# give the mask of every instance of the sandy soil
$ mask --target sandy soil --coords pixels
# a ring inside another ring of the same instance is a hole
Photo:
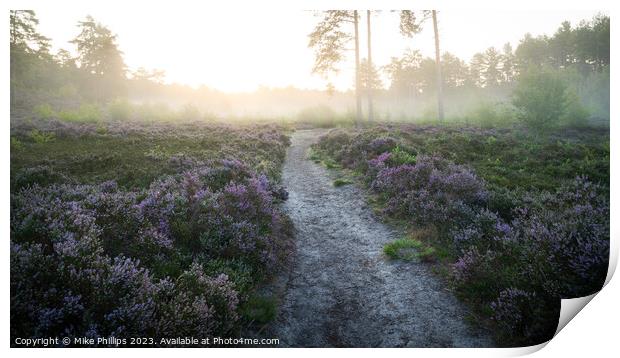
[[[296,228],[296,254],[289,271],[282,274],[274,285],[279,287],[280,305],[277,320],[263,332],[265,336],[280,338],[280,346],[307,347],[480,347],[493,345],[490,334],[471,327],[464,320],[467,311],[433,274],[425,263],[390,261],[382,254],[384,244],[399,238],[402,234],[380,222],[366,203],[364,193],[353,184],[337,188],[333,186],[334,173],[307,159],[308,148],[322,132],[318,130],[296,131],[293,136],[283,171],[283,183],[289,191],[289,198],[284,205]]]

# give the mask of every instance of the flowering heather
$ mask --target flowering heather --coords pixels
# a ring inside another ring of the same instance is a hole
[[[544,310],[548,310],[549,303],[539,297],[536,292],[530,292],[511,287],[501,291],[497,299],[490,304],[492,312],[492,319],[498,326],[502,328],[502,334],[510,336],[515,345],[523,344],[527,344],[533,340],[538,340],[542,338],[546,340],[551,339],[557,325],[557,312],[548,313]]]
[[[385,213],[403,219],[416,226],[434,226],[439,232],[438,241],[430,243],[450,252],[451,280],[458,293],[482,312],[492,311],[491,318],[498,329],[498,337],[506,344],[536,344],[550,338],[555,330],[560,298],[577,297],[591,294],[602,287],[608,267],[609,243],[608,150],[596,143],[585,143],[580,147],[569,143],[590,140],[583,133],[574,138],[550,136],[550,142],[509,130],[423,127],[412,125],[395,125],[345,132],[341,130],[333,131],[321,138],[313,149],[331,157],[344,166],[361,171],[373,192],[383,201]],[[579,161],[580,157],[588,158],[595,149],[604,161]],[[580,174],[584,172],[602,180],[590,181]],[[472,166],[455,164],[454,159]],[[529,167],[537,162],[538,168]]]
[[[126,188],[111,180],[90,184],[78,184],[80,177],[63,176],[46,181],[46,173],[55,172],[53,166],[24,169],[13,180],[11,199],[11,336],[16,337],[73,336],[98,337],[159,337],[231,335],[243,324],[239,311],[254,286],[284,264],[291,250],[292,227],[287,217],[280,212],[277,203],[286,199],[287,192],[265,173],[256,172],[257,164],[250,165],[231,154],[202,160],[180,154],[169,158],[174,171],[168,175],[161,175],[145,187]],[[248,142],[240,145],[264,147],[264,151],[274,153],[276,164],[288,139],[276,130],[266,129],[251,134],[222,127],[211,127],[226,137],[237,136]],[[135,132],[158,139],[158,129],[150,128],[149,133]],[[198,141],[204,133],[184,133]]]
[[[467,168],[450,163],[436,156],[419,155],[415,164],[406,164],[396,167],[388,167],[379,171],[371,185],[372,189],[387,199],[386,212],[397,215],[411,217],[417,224],[441,223],[450,224],[463,220],[471,215],[472,207],[482,206],[486,201],[488,195],[484,187],[484,183],[479,179]]]

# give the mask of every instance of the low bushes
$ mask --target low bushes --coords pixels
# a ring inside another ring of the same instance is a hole
[[[287,192],[276,182],[288,139],[278,127],[235,128],[223,126],[177,125],[175,132],[166,127],[107,124],[106,134],[89,125],[45,123],[55,129],[36,127],[42,132],[56,134],[56,141],[39,143],[27,141],[26,136],[38,122],[14,126],[15,138],[24,138],[24,144],[13,153],[11,186],[11,337],[75,336],[80,337],[152,337],[156,339],[184,336],[234,336],[256,319],[245,315],[253,310],[255,287],[284,265],[291,250],[292,226],[288,218],[279,210],[278,203],[287,198]],[[102,180],[107,177],[122,179],[131,173],[140,177],[139,183]],[[248,162],[236,158],[236,153],[254,157]],[[147,157],[148,149],[158,149],[156,158]],[[152,175],[146,178],[142,175],[147,167]]]
[[[417,228],[434,227],[437,233],[426,242],[446,255],[443,263],[455,291],[495,325],[498,339],[502,345],[521,345],[536,344],[551,338],[556,329],[560,298],[576,297],[588,295],[600,289],[606,276],[609,252],[609,207],[608,190],[603,183],[594,183],[579,175],[570,180],[564,180],[552,190],[522,187],[510,188],[497,184],[489,184],[468,166],[447,159],[451,153],[447,152],[443,155],[424,153],[429,146],[442,147],[443,131],[426,129],[424,143],[404,127],[388,128],[383,127],[353,132],[333,131],[321,138],[313,151],[335,159],[344,166],[359,171],[383,205],[383,212],[391,217],[400,219]],[[412,242],[405,240],[385,247],[387,255],[396,256],[402,247],[410,247]],[[475,142],[477,136],[469,134],[470,146],[476,146],[483,153],[487,145],[496,143]],[[518,147],[532,144],[511,138]],[[478,153],[466,153],[475,159]],[[460,135],[469,136],[465,128]]]
[[[243,263],[250,271],[236,273],[255,283],[285,261],[290,249],[290,224],[274,205],[274,187],[266,178],[244,170],[240,172],[224,169],[228,163],[223,163],[221,168],[202,167],[185,173],[181,176],[164,178],[143,191],[122,191],[112,181],[98,185],[74,185],[29,186],[11,195],[11,311],[13,336],[32,337],[63,335],[94,337],[144,335],[155,337],[190,335],[199,337],[214,334],[227,335],[237,326],[239,302],[247,292],[225,273],[206,272],[214,260],[224,259],[223,265]]]

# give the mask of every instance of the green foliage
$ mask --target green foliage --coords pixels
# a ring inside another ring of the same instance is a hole
[[[34,129],[30,131],[29,136],[35,143],[39,144],[43,144],[54,141],[55,139],[55,134],[51,132],[43,132],[37,129]]]
[[[119,186],[125,188],[146,188],[157,178],[167,175],[173,175],[193,161],[199,160],[203,161],[226,159],[231,154],[249,164],[256,170],[271,168],[264,172],[271,178],[278,178],[281,162],[284,158],[285,152],[281,146],[265,145],[248,148],[247,139],[223,126],[215,125],[178,125],[175,131],[164,130],[164,124],[143,124],[146,128],[157,126],[151,133],[132,123],[126,124],[136,132],[122,136],[109,134],[114,131],[114,125],[102,121],[95,124],[80,124],[79,127],[92,127],[92,133],[85,133],[80,136],[55,134],[41,129],[35,129],[13,135],[15,141],[24,143],[20,149],[11,153],[11,173],[16,173],[25,168],[53,164],[54,171],[80,183],[93,184],[115,179]],[[262,126],[239,125],[240,130],[250,132]],[[28,145],[34,141],[37,145]]]
[[[396,166],[407,164],[416,164],[416,155],[412,154],[407,151],[403,150],[398,144],[390,153],[391,153],[389,160]]]
[[[513,112],[514,108],[504,103],[496,103],[482,102],[472,109],[466,116],[467,122],[473,125],[479,125],[486,128],[507,126],[514,123],[515,115]]]
[[[34,107],[33,112],[39,117],[43,119],[49,119],[53,118],[57,116],[57,114],[52,107],[48,104],[42,104]]]
[[[337,71],[337,65],[344,59],[347,45],[352,39],[351,32],[354,28],[350,25],[354,20],[354,11],[331,10],[321,13],[324,17],[316,26],[313,31],[309,36],[309,47],[315,49],[315,61],[312,72],[326,76],[330,73]],[[350,27],[349,29],[343,29],[343,27]]]
[[[556,71],[546,70],[531,70],[521,76],[518,84],[513,93],[513,105],[518,109],[521,120],[529,126],[538,129],[544,129],[554,126],[566,112],[567,102],[567,90],[568,86]]]
[[[58,118],[63,121],[70,122],[99,122],[102,118],[102,114],[101,110],[99,106],[95,104],[82,104],[79,108],[72,110],[63,110],[58,113]]]
[[[399,239],[387,244],[383,247],[383,251],[390,259],[394,259],[411,260],[417,257],[417,250],[421,249],[423,245],[420,241],[408,238],[402,238],[404,239]]]
[[[23,144],[18,138],[11,136],[10,143],[11,150],[19,150],[23,148]]]
[[[517,126],[495,129],[471,127],[431,127],[407,124],[383,125],[353,130],[332,130],[313,147],[324,156],[335,158],[346,168],[359,168],[376,196],[372,197],[386,217],[413,229],[411,236],[385,245],[382,251],[391,259],[414,260],[437,263],[433,267],[451,281],[457,295],[472,306],[477,315],[490,318],[487,322],[496,332],[499,344],[532,344],[549,339],[556,327],[552,323],[559,307],[557,297],[565,292],[581,292],[577,296],[600,289],[607,269],[609,170],[609,132],[604,128],[574,127],[550,128],[545,136]],[[409,167],[389,162],[394,152],[385,153],[386,137],[394,149],[396,143],[419,155],[417,165]],[[479,204],[466,204],[466,194],[475,186],[466,184],[469,179],[476,178],[483,189],[474,196],[482,199]],[[447,222],[435,214],[426,222],[418,221],[419,217],[434,209],[435,204],[448,209]],[[456,176],[451,173],[442,174],[441,168],[460,167],[473,168],[472,175]],[[436,188],[449,200],[420,201]],[[459,189],[452,191],[440,188],[443,181]],[[435,164],[425,163],[425,155],[434,154]],[[422,182],[429,185],[419,189]],[[451,207],[456,201],[461,205]]]
[[[437,259],[437,253],[435,248],[430,246],[428,246],[419,251],[418,256],[422,262],[435,262]]]
[[[320,163],[322,158],[322,156],[316,151],[311,148],[310,147],[308,154],[308,158],[316,163]]]
[[[77,23],[81,33],[70,42],[76,45],[79,55],[79,60],[81,68],[90,73],[110,79],[117,79],[124,78],[125,66],[121,53],[118,49],[116,42],[116,36],[107,28],[94,20],[91,16],[87,16],[84,20]]]
[[[333,159],[328,157],[326,157],[322,162],[324,166],[328,169],[337,169],[341,168],[341,165]]]
[[[582,104],[580,99],[574,90],[567,90],[565,110],[561,118],[561,122],[562,124],[574,127],[585,127],[588,123],[588,118],[590,117],[590,113],[586,107]]]
[[[19,48],[31,53],[37,53],[43,55],[49,50],[49,41],[50,39],[38,33],[36,27],[38,26],[39,22],[34,11],[30,10],[10,10],[10,38],[11,48]]]
[[[11,178],[11,190],[15,192],[19,189],[29,187],[34,185],[45,186],[56,183],[66,182],[68,180],[63,174],[59,173],[49,166],[45,165],[39,165],[33,167],[23,168],[14,173]]]
[[[353,181],[349,179],[345,178],[339,178],[335,180],[334,180],[333,184],[335,187],[339,187],[351,184],[353,183]]]
[[[109,118],[113,120],[120,120],[124,121],[130,119],[133,111],[133,106],[127,100],[121,99],[117,99],[107,104],[107,113]]]

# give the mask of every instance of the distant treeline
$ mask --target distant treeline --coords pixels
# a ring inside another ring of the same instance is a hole
[[[50,53],[50,39],[37,32],[38,21],[34,12],[29,10],[12,10],[10,14],[11,88],[12,110],[29,109],[43,103],[56,107],[77,106],[82,102],[104,103],[121,98],[139,102],[157,101],[180,107],[191,102],[200,109],[218,115],[292,115],[308,107],[322,106],[339,113],[345,113],[353,107],[351,94],[334,91],[302,90],[294,88],[278,89],[260,89],[254,93],[240,94],[227,94],[204,87],[195,89],[188,86],[164,84],[164,71],[140,69],[131,72],[125,65],[122,52],[118,48],[116,35],[89,16],[78,23],[76,36],[71,42],[76,48],[76,57],[63,48],[56,53]],[[558,71],[593,117],[609,119],[610,17],[598,14],[591,21],[583,21],[576,26],[564,21],[553,36],[533,36],[526,34],[515,49],[508,43],[500,50],[493,47],[474,55],[469,64],[446,51],[441,55],[447,116],[462,116],[484,103],[507,102],[515,83],[524,72],[539,69]],[[411,50],[399,57],[394,57],[388,65],[372,69],[362,60],[362,89],[373,88],[376,94],[377,116],[385,118],[424,117],[433,116],[436,85],[435,60],[423,57],[417,50]],[[389,80],[389,86],[383,86],[379,72],[384,72]],[[319,109],[322,114],[332,112]]]
[[[567,21],[563,22],[553,36],[543,35],[536,37],[526,33],[514,51],[510,43],[506,43],[501,50],[491,47],[482,52],[476,53],[468,63],[448,52],[442,53],[442,63],[443,83],[448,97],[454,97],[453,101],[447,100],[446,104],[453,107],[464,102],[505,99],[521,75],[528,71],[551,70],[560,72],[585,105],[596,116],[609,118],[610,20],[609,16],[597,15],[590,21],[583,21],[574,27]],[[400,58],[394,57],[383,69],[390,79],[388,97],[397,98],[420,102],[435,96],[436,86],[435,60],[429,57],[423,57],[418,50],[410,50]],[[379,83],[377,69],[368,72],[372,74],[363,78],[375,78],[371,83]]]

